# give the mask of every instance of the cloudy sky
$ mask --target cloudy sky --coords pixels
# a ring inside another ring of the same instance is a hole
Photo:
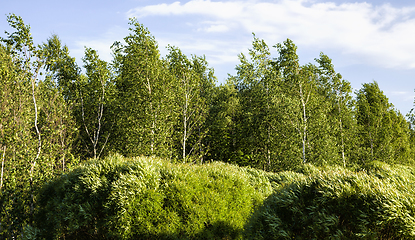
[[[376,81],[389,99],[404,115],[413,107],[415,83],[415,1],[405,0],[262,0],[184,0],[180,1],[132,0],[112,1],[108,0],[68,1],[36,0],[0,0],[0,36],[4,36],[3,31],[10,30],[5,17],[11,12],[21,16],[26,23],[31,25],[32,34],[36,43],[42,43],[53,34],[57,34],[69,48],[72,55],[82,64],[84,46],[95,48],[104,60],[111,61],[110,45],[115,41],[121,40],[128,35],[129,18],[134,17],[148,28],[158,42],[162,56],[166,54],[165,46],[169,44],[177,46],[186,54],[205,55],[209,63],[215,70],[219,83],[225,82],[228,73],[234,75],[239,53],[246,53],[251,46],[252,32],[272,46],[289,38],[297,45],[301,64],[312,62],[323,52],[333,59],[336,71],[341,73],[352,85],[353,89],[359,89],[363,83]]]

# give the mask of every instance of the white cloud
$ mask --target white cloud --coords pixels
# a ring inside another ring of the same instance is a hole
[[[178,36],[174,36],[171,40],[167,37],[157,37],[157,42],[158,42],[161,55],[163,56],[167,55],[167,51],[164,46],[170,45],[179,47],[186,55],[196,54],[199,56],[208,52],[207,61],[208,59],[209,64],[217,65],[230,63],[234,66],[238,59],[238,54],[240,53],[240,49],[246,49],[250,46],[248,41],[247,44],[234,41],[225,41],[209,39],[202,38],[198,38],[188,34],[181,34]]]
[[[355,63],[368,63],[373,65],[391,68],[415,68],[415,7],[409,7],[395,8],[388,4],[374,5],[367,3],[350,3],[336,4],[331,2],[317,3],[311,0],[284,0],[272,2],[264,2],[256,0],[242,1],[235,0],[227,1],[192,0],[185,3],[175,2],[171,4],[160,4],[141,7],[130,10],[126,15],[133,17],[143,18],[149,16],[197,16],[198,23],[192,24],[196,31],[207,33],[214,33],[241,32],[248,33],[255,32],[267,41],[273,43],[280,42],[287,38],[293,39],[295,43],[304,47],[316,48],[323,51],[327,49],[336,49],[342,53],[354,59]]]
[[[123,41],[123,39],[128,33],[126,29],[119,27],[112,27],[103,34],[94,38],[83,39],[81,38],[75,41],[75,45],[71,53],[76,59],[79,64],[83,65],[83,62],[81,60],[84,56],[85,47],[91,48],[97,51],[100,58],[101,59],[108,62],[112,61],[112,53],[111,48],[112,44],[116,41]]]
[[[76,59],[81,59],[84,55],[84,47],[92,48],[92,49],[96,50],[102,60],[109,61],[112,59],[111,54],[110,46],[111,46],[113,42],[109,41],[91,40],[79,40],[81,41],[76,41],[77,48],[76,48],[72,51]]]
[[[413,91],[386,91],[384,92],[388,94],[387,95],[392,97],[396,97],[400,98],[402,102],[409,102],[407,101],[413,102],[415,95]]]
[[[413,91],[391,91],[385,90],[384,92],[387,97],[389,98],[389,102],[393,104],[396,108],[400,110],[402,114],[405,114],[409,112],[414,106],[414,101],[415,95]]]
[[[227,32],[229,29],[229,27],[224,24],[211,24],[210,26],[203,28],[199,28],[199,30],[204,31],[208,33],[213,33],[218,32],[216,33]]]
[[[227,19],[231,19],[237,17],[239,17],[239,13],[241,13],[246,5],[244,2],[233,1],[225,2],[212,2],[209,0],[192,0],[184,4],[179,3],[181,2],[175,2],[171,4],[165,4],[151,5],[143,7],[138,7],[130,10],[127,14],[128,17],[135,17],[140,18],[148,16],[159,15],[174,15],[193,14],[197,14],[206,15],[218,18]]]

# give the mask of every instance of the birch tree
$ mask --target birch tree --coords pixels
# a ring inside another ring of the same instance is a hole
[[[52,149],[56,149],[55,152],[61,154],[60,164],[65,170],[66,161],[75,157],[85,157],[84,150],[85,146],[80,136],[79,131],[82,127],[82,122],[79,121],[79,80],[81,76],[81,70],[75,61],[75,58],[71,57],[68,47],[62,43],[58,36],[54,34],[41,45],[41,52],[44,63],[45,77],[44,81],[40,83],[42,99],[44,99],[42,110],[45,117],[43,121],[44,127],[53,135],[48,138],[49,141],[47,151],[53,156]]]
[[[97,52],[90,48],[85,48],[84,67],[86,71],[86,76],[78,78],[78,83],[79,99],[78,101],[81,119],[82,119],[82,127],[84,135],[84,141],[89,143],[86,148],[91,157],[96,158],[100,157],[106,146],[111,133],[111,129],[114,122],[108,114],[111,97],[113,90],[112,73],[108,63],[100,59]]]
[[[33,102],[31,94],[31,81],[25,77],[23,71],[18,64],[16,57],[5,47],[1,44],[0,49],[0,141],[2,158],[0,202],[0,220],[2,224],[0,228],[0,235],[6,238],[17,237],[24,222],[29,221],[33,199],[31,195],[33,188],[33,173],[31,176],[31,170],[36,171],[38,168],[32,168],[38,147],[37,137],[33,130],[33,123],[34,117]],[[21,219],[22,223],[17,223],[14,219]]]
[[[176,47],[169,46],[169,53],[167,56],[168,68],[174,80],[175,92],[175,100],[178,117],[176,128],[177,139],[180,142],[181,158],[184,162],[188,161],[189,156],[194,156],[202,161],[204,154],[202,147],[202,142],[206,134],[206,130],[202,129],[208,113],[208,104],[209,100],[208,93],[214,82],[213,72],[208,69],[206,60],[202,57],[193,56],[191,60],[186,56]]]
[[[298,56],[296,52],[297,48],[291,40],[287,39],[283,44],[277,44],[276,46],[279,56],[276,60],[275,66],[281,79],[281,117],[286,127],[285,133],[288,134],[284,138],[288,146],[292,144],[292,148],[300,147],[299,151],[292,154],[299,154],[303,164],[309,162],[319,165],[325,164],[332,161],[336,156],[334,137],[330,133],[330,124],[327,119],[329,108],[324,95],[320,94],[321,87],[319,83],[318,67],[310,63],[300,67]],[[299,164],[294,162],[293,165]]]
[[[279,56],[277,62],[278,69],[282,77],[284,85],[282,88],[286,122],[296,131],[297,137],[300,141],[301,145],[301,158],[303,163],[307,163],[306,151],[307,153],[308,140],[307,136],[308,136],[309,119],[311,101],[314,94],[314,77],[310,71],[310,69],[300,67],[298,55],[296,53],[297,48],[291,40],[287,39],[283,44],[277,44],[276,47],[279,53]]]
[[[403,115],[396,111],[391,103],[389,103],[388,99],[380,89],[377,82],[363,84],[361,89],[356,92],[357,98],[357,109],[356,116],[359,127],[360,151],[360,159],[362,164],[375,160],[382,161],[389,163],[406,163],[412,161],[409,157],[409,123],[404,119]]]
[[[30,210],[32,214],[34,210],[34,173],[42,148],[42,139],[38,124],[38,101],[36,97],[37,80],[43,64],[39,52],[33,42],[30,32],[30,26],[24,24],[22,18],[12,14],[8,16],[8,21],[11,26],[17,30],[12,33],[5,32],[8,38],[3,40],[14,58],[14,62],[20,67],[22,77],[26,79],[30,82],[31,89],[31,96],[34,113],[33,127],[34,127],[37,140],[36,153],[31,159],[30,164],[29,176],[31,192]]]
[[[330,134],[334,135],[336,139],[336,144],[338,147],[338,151],[340,154],[340,161],[344,168],[354,157],[356,142],[353,140],[356,139],[356,123],[353,110],[354,105],[354,101],[352,97],[352,91],[350,83],[342,78],[341,74],[335,72],[331,59],[325,54],[321,53],[319,58],[315,59],[318,64],[318,83],[320,95],[323,97],[325,102],[330,103],[327,107],[329,108],[328,115],[330,126]]]
[[[277,150],[275,145],[276,141],[276,122],[278,111],[275,107],[275,102],[276,92],[278,88],[277,84],[278,80],[272,65],[272,60],[270,50],[265,41],[254,36],[252,43],[252,49],[249,49],[249,55],[239,54],[240,64],[236,66],[237,74],[235,77],[237,89],[239,90],[239,99],[241,107],[241,114],[238,120],[238,142],[240,157],[239,161],[251,164],[266,170],[271,170]]]
[[[157,42],[146,27],[140,24],[133,18],[130,23],[132,26],[130,35],[124,38],[125,45],[118,44],[116,48],[118,52],[118,75],[116,79],[117,109],[116,117],[117,117],[117,143],[116,149],[124,154],[128,156],[143,155],[154,155],[167,157],[171,157],[172,153],[172,145],[171,132],[172,134],[175,115],[172,98],[173,92],[170,76],[163,71],[165,65],[160,58]]]
[[[22,18],[13,14],[8,16],[8,21],[14,32],[6,32],[6,38],[1,38],[0,53],[0,142],[2,153],[2,159],[0,203],[0,221],[2,225],[0,231],[3,238],[10,239],[16,238],[23,232],[23,226],[31,223],[34,210],[36,193],[42,183],[62,172],[65,167],[64,156],[72,149],[68,149],[69,143],[61,149],[62,145],[58,143],[58,135],[67,140],[72,136],[64,136],[69,123],[64,119],[68,116],[64,114],[65,106],[62,94],[51,81],[50,74],[46,66],[47,58],[42,46],[35,46],[30,33],[30,26],[24,24]],[[62,113],[64,117],[58,120]]]

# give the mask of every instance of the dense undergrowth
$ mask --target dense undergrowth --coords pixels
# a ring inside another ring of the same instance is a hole
[[[399,166],[392,167],[380,162],[373,162],[358,171],[353,171],[337,167],[316,168],[310,165],[306,165],[299,169],[299,173],[289,172],[280,173],[270,179],[273,186],[273,194],[266,199],[261,207],[255,211],[246,226],[246,238],[251,239],[415,239],[415,227],[414,168]]]
[[[117,155],[101,160],[93,160],[45,185],[38,197],[37,224],[26,229],[27,237],[35,239],[216,239],[415,239],[415,226],[414,169],[410,167],[392,166],[378,162],[372,162],[361,169],[351,170],[338,167],[326,167],[318,168],[311,165],[304,165],[296,171],[276,173],[268,173],[250,168],[244,168],[217,162],[203,165],[173,164],[159,158],[126,158]]]
[[[60,238],[69,239],[234,239],[241,238],[244,226],[255,206],[259,206],[265,198],[271,194],[271,185],[265,172],[249,168],[243,168],[218,162],[204,165],[172,164],[161,159],[144,157],[129,159],[116,155],[102,160],[91,161],[53,181],[45,185],[38,199],[39,209],[37,215],[37,226],[30,228],[31,234],[39,238],[52,239]]]

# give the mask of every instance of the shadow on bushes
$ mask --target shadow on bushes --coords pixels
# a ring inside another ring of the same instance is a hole
[[[391,167],[382,163],[373,163],[364,171],[354,172],[337,167],[332,169],[328,168],[317,171],[310,167],[300,171],[307,174],[288,172],[278,174],[272,179],[274,191],[264,202],[262,206],[257,208],[245,226],[245,239],[415,239],[415,204],[413,184],[413,170],[407,167]]]
[[[338,167],[315,167],[311,165],[304,165],[295,172],[290,171],[273,174],[249,168],[242,168],[228,164],[216,163],[201,165],[174,164],[155,158],[145,158],[127,159],[117,155],[98,161],[92,161],[46,184],[37,198],[36,225],[25,229],[27,239],[240,239],[244,238],[249,239],[415,239],[415,180],[413,167],[391,166],[377,162],[370,163],[358,171],[352,171]]]
[[[27,228],[28,239],[241,239],[244,225],[254,206],[258,206],[271,192],[271,186],[265,172],[221,163],[201,165],[174,164],[155,158],[145,158],[127,159],[117,155],[101,160],[91,161],[45,185],[39,195],[35,226]]]
[[[134,236],[134,239],[149,239],[172,240],[213,240],[223,240],[238,239],[242,239],[241,233],[240,229],[235,228],[225,221],[219,221],[214,223],[209,224],[204,227],[203,230],[191,236],[185,233],[160,234],[146,235],[141,235]]]

